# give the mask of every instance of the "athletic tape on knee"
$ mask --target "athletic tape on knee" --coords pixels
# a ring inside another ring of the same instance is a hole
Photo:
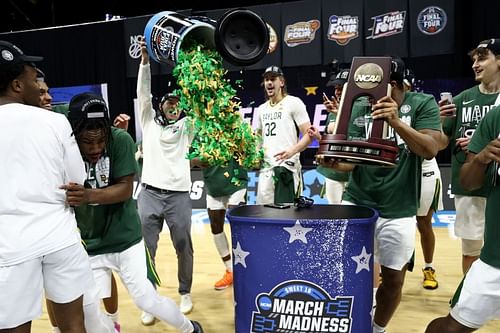
[[[224,232],[221,233],[213,235],[214,241],[218,252],[222,259],[223,258],[227,256],[230,255],[228,241]]]
[[[476,240],[462,239],[462,254],[466,256],[479,256],[483,245],[483,241],[481,240]]]

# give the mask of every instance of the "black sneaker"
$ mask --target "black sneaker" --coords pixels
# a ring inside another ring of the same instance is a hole
[[[203,329],[200,323],[196,321],[191,321],[192,324],[194,328],[193,333],[204,333]]]

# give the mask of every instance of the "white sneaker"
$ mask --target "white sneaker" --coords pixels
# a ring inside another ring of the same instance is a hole
[[[181,295],[179,309],[180,307],[180,311],[184,314],[187,314],[191,312],[193,308],[193,304],[192,302],[191,295],[189,294],[183,294],[185,295]]]
[[[154,324],[155,322],[155,317],[151,314],[143,311],[141,315],[141,321],[144,326],[150,326]]]

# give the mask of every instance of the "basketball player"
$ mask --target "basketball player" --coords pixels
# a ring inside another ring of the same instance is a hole
[[[312,136],[306,134],[311,125],[310,120],[304,103],[298,98],[287,93],[285,77],[281,69],[276,66],[269,66],[263,74],[263,84],[267,101],[259,106],[258,113],[257,131],[263,136],[264,164],[261,169],[259,175],[257,195],[257,204],[293,203],[295,198],[301,195],[302,191],[301,165],[299,158],[300,152],[306,149],[312,141]],[[302,135],[300,139],[296,127]]]
[[[410,258],[413,254],[415,246],[416,218],[422,158],[432,159],[438,152],[437,142],[441,130],[438,106],[432,95],[404,91],[403,83],[404,63],[399,57],[393,57],[390,82],[392,88],[391,96],[382,97],[372,106],[354,105],[351,115],[351,121],[348,133],[349,137],[366,137],[365,126],[359,119],[369,113],[373,119],[384,119],[392,129],[391,136],[399,147],[398,164],[393,168],[343,164],[334,162],[332,166],[345,171],[353,170],[343,197],[343,202],[369,206],[379,211],[380,216],[375,225],[375,260],[380,264],[382,279],[376,293],[376,306],[373,323],[373,333],[383,333],[400,303],[404,278]]]
[[[456,220],[454,226],[456,236],[462,238],[462,269],[465,274],[473,262],[478,258],[483,244],[484,234],[484,214],[486,202],[485,198],[489,190],[487,182],[481,187],[468,192],[460,185],[459,178],[460,170],[466,158],[467,146],[477,126],[486,113],[496,105],[500,105],[500,39],[491,39],[483,41],[473,50],[469,54],[473,62],[472,67],[476,80],[479,84],[462,92],[453,98],[453,103],[448,103],[443,100],[439,102],[441,115],[443,120],[443,134],[441,140],[441,146],[446,147],[451,140],[453,150],[452,159],[452,171],[451,190],[455,197]]]
[[[499,168],[500,158],[500,107],[494,107],[486,114],[478,125],[468,145],[467,161],[461,166],[460,177],[460,183],[464,189],[469,190],[478,189],[486,183],[491,187],[486,199],[484,245],[481,250],[480,257],[473,263],[458,287],[454,296],[451,301],[451,310],[447,316],[435,319],[427,326],[426,333],[469,333],[477,330],[491,320],[500,318],[500,230],[498,226],[498,220],[500,196]],[[493,169],[493,177],[488,169]]]
[[[334,93],[330,98],[323,94],[323,103],[328,113],[328,115],[325,126],[325,132],[332,135],[337,117],[338,107],[344,85],[347,81],[349,74],[349,68],[345,68],[341,70],[327,82],[326,86],[332,88]],[[341,202],[343,193],[349,177],[349,173],[336,170],[332,168],[324,167],[320,165],[316,170],[325,177],[324,194],[327,199],[329,204],[340,204]]]
[[[70,183],[64,186],[67,191],[67,200],[70,205],[75,206],[78,226],[90,257],[91,265],[101,298],[109,297],[111,286],[111,271],[115,271],[119,276],[138,307],[173,326],[181,333],[204,332],[198,323],[187,319],[179,310],[176,304],[170,299],[160,296],[147,278],[147,258],[141,234],[141,226],[135,203],[132,198],[132,193],[134,176],[137,171],[137,164],[135,160],[135,145],[129,134],[123,130],[111,126],[106,105],[102,97],[89,93],[83,93],[73,97],[69,106],[69,119],[71,124],[87,169],[85,185]]]
[[[225,272],[222,278],[214,284],[215,290],[222,290],[232,285],[233,281],[232,264],[229,244],[224,230],[224,226],[226,210],[237,206],[246,202],[246,191],[248,180],[247,171],[240,166],[235,160],[231,160],[227,167],[215,166],[208,167],[203,169],[204,182],[207,190],[206,201],[211,230],[217,250],[225,266]]]
[[[26,56],[16,45],[0,40],[0,112],[2,119],[0,123],[1,154],[8,157],[0,161],[0,178],[4,188],[0,193],[0,289],[2,293],[0,300],[0,330],[15,333],[26,333],[31,331],[31,321],[41,315],[43,293],[54,305],[54,313],[62,331],[83,333],[87,331],[98,333],[114,333],[113,322],[99,312],[98,300],[89,296],[84,307],[82,295],[94,287],[94,283],[88,257],[81,243],[73,210],[65,201],[64,191],[59,187],[66,182],[82,182],[85,177],[84,165],[69,124],[64,116],[38,108],[40,101],[40,88],[34,63],[41,61],[41,57]]]
[[[438,288],[438,283],[433,265],[433,261],[435,246],[435,235],[432,226],[433,213],[439,209],[443,210],[442,195],[442,188],[441,175],[436,158],[428,160],[424,158],[422,162],[421,181],[421,190],[419,207],[417,211],[417,228],[420,234],[420,240],[425,263],[422,270],[423,274],[423,288],[432,290]],[[404,86],[406,91],[416,91],[416,79],[414,73],[410,69],[406,69],[404,76]],[[412,259],[411,265],[414,264]]]
[[[37,79],[40,89],[40,107],[44,108],[49,111],[52,111],[52,97],[49,91],[49,87],[45,81],[45,75],[41,69],[37,68]]]

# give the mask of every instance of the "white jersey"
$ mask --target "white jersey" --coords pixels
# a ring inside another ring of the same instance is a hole
[[[310,121],[305,105],[298,97],[287,95],[280,102],[273,106],[268,101],[259,106],[257,128],[261,130],[263,141],[265,169],[271,168],[278,165],[274,155],[297,144],[299,139],[298,127]],[[281,165],[293,170],[297,170],[300,166],[299,153],[297,153]]]
[[[184,118],[171,125],[165,126],[161,126],[154,121],[155,113],[152,107],[151,86],[151,79],[150,64],[145,65],[141,64],[139,68],[137,87],[137,93],[139,109],[139,119],[141,124],[143,135],[142,143],[143,149],[143,165],[141,178],[141,182],[162,189],[176,191],[190,191],[191,187],[191,180],[190,161],[186,158],[193,136],[187,127],[188,123],[188,118]]]
[[[73,209],[65,204],[66,196],[64,190],[58,189],[62,185],[72,181],[82,185],[86,175],[83,161],[69,123],[65,116],[39,108],[16,103],[0,105],[0,183],[2,187],[0,194],[0,266],[15,265],[62,249],[80,241]]]

